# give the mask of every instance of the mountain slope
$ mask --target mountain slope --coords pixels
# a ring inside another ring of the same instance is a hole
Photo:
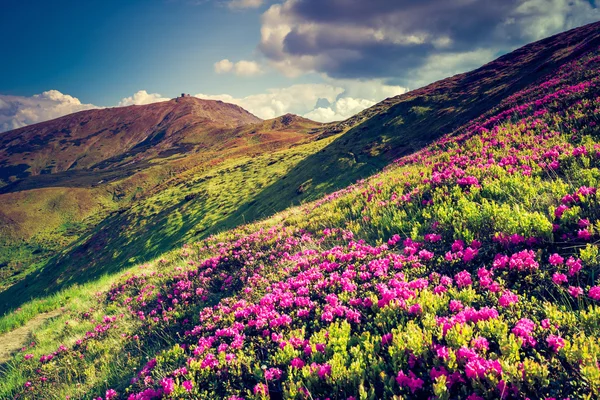
[[[0,179],[6,183],[12,179],[77,169],[94,168],[104,169],[122,165],[129,162],[139,162],[161,154],[191,151],[194,144],[209,135],[224,130],[262,121],[238,106],[216,101],[202,100],[192,97],[182,97],[169,101],[145,105],[83,111],[53,120],[29,126],[2,134],[0,144]]]
[[[101,261],[106,273],[108,265],[117,270],[132,259],[128,256],[133,248],[122,250],[119,246],[105,249],[108,255],[120,254],[119,262],[97,256],[86,262],[75,257],[62,257],[48,265],[52,258],[81,241],[82,249],[74,249],[75,254],[83,254],[87,248],[86,240],[97,240],[97,231],[109,226],[110,231],[100,234],[104,241],[125,245],[130,240],[118,236],[135,234],[138,241],[150,234],[161,234],[173,228],[165,219],[166,213],[148,213],[147,209],[168,205],[174,215],[194,204],[197,213],[187,222],[198,224],[210,213],[210,221],[224,217],[223,210],[256,194],[262,188],[253,184],[270,184],[279,176],[275,173],[298,157],[280,157],[260,162],[261,174],[255,175],[244,168],[244,176],[235,181],[234,186],[246,182],[245,187],[229,192],[215,192],[216,202],[201,203],[202,195],[190,204],[190,199],[214,184],[229,166],[248,163],[248,158],[264,155],[263,160],[280,151],[311,142],[316,136],[310,134],[323,124],[290,115],[263,121],[234,105],[187,97],[150,105],[88,111],[6,133],[3,137],[3,162],[7,163],[23,154],[36,159],[40,164],[50,162],[39,175],[32,166],[25,174],[31,174],[0,188],[0,202],[4,205],[0,211],[0,290],[15,284],[31,273],[30,279],[22,283],[28,290],[21,296],[3,292],[12,304],[39,295],[38,289],[51,290],[56,287],[58,275],[89,279],[97,277],[90,270],[102,272]],[[143,259],[172,248],[188,233],[182,228],[162,238],[160,248],[148,247],[147,253],[137,244],[137,254]],[[57,275],[37,285],[32,278],[36,272],[45,267]],[[161,228],[156,232],[149,232],[141,227],[144,222]],[[139,228],[134,232],[122,230],[124,221]],[[0,312],[4,312],[5,302],[0,300]],[[75,261],[79,262],[73,271],[69,268]],[[296,153],[307,155],[304,150]],[[180,190],[185,183],[187,190]],[[215,209],[217,203],[223,207]]]
[[[218,191],[210,199],[201,195],[217,175],[210,173],[211,181],[206,183],[201,176],[184,175],[193,183],[185,192],[172,186],[166,199],[158,193],[144,203],[135,195],[136,208],[107,215],[102,225],[94,222],[93,228],[80,232],[69,248],[61,247],[61,255],[54,247],[51,253],[56,255],[27,279],[0,293],[0,309],[13,307],[34,296],[49,294],[74,282],[84,282],[108,271],[112,272],[154,256],[187,238],[201,239],[211,234],[271,215],[290,206],[314,199],[350,184],[381,169],[396,157],[413,152],[443,135],[461,133],[466,122],[484,115],[513,94],[557,73],[559,67],[596,49],[600,42],[600,23],[594,23],[526,46],[502,57],[474,71],[452,77],[382,102],[341,123],[320,126],[284,117],[278,121],[262,122],[200,136],[200,140],[192,144],[201,152],[168,163],[169,169],[174,164],[186,165],[177,174],[202,160],[213,168],[212,162],[226,162],[228,150],[233,153],[242,148],[241,154],[252,154],[245,146],[238,146],[237,135],[242,135],[245,143],[266,136],[255,131],[276,128],[279,137],[289,138],[285,124],[301,124],[309,142],[318,139],[295,156],[293,150],[270,167],[268,158],[262,158],[258,163],[267,175],[263,177],[251,167],[235,166],[241,171],[233,187],[252,179],[256,184],[246,186],[252,189],[240,196]],[[107,180],[121,180],[124,173],[137,173],[141,176],[152,176],[136,163],[130,164],[118,160],[111,164],[121,166],[98,171],[78,170],[86,176],[74,180],[74,186],[102,180],[100,173],[118,173],[117,178],[107,175]],[[20,186],[35,181],[34,187],[45,187],[38,180],[51,180],[51,186],[60,186],[72,177],[63,178],[61,174],[74,173],[67,172],[27,178],[15,184]],[[225,176],[232,170],[225,168],[218,173]],[[153,213],[135,211],[154,208]],[[195,196],[192,202],[184,198],[188,195]],[[15,246],[9,246],[6,253],[12,253]],[[217,143],[210,141],[214,137],[220,137]],[[295,143],[281,143],[284,148]],[[195,211],[185,214],[191,206]],[[153,146],[147,151],[155,152]],[[167,184],[159,187],[169,189]]]
[[[345,121],[323,127],[320,136],[339,135],[330,145],[299,163],[295,168],[286,174],[286,179],[278,181],[243,206],[222,224],[227,227],[267,216],[288,206],[312,200],[343,187],[380,170],[395,158],[411,153],[445,134],[456,134],[462,131],[466,122],[484,115],[516,92],[533,85],[546,77],[552,77],[562,65],[596,50],[600,43],[600,21],[527,45],[501,57],[473,71],[451,77],[395,97],[387,99],[361,112]],[[290,199],[286,204],[276,200],[282,198]]]
[[[600,397],[600,278],[600,48],[596,45],[500,101],[497,105],[416,152],[395,160],[378,174],[311,203],[281,212],[274,217],[189,244],[115,277],[64,292],[60,298],[66,311],[34,334],[35,343],[14,356],[0,383],[0,397],[36,398],[93,397],[107,399],[246,399],[451,398],[460,400],[550,398],[592,399]],[[0,329],[42,305],[34,302],[0,320]],[[331,147],[343,136],[328,138]]]

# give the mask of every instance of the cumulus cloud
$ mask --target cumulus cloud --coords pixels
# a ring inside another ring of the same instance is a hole
[[[240,9],[257,8],[261,6],[264,2],[264,0],[230,0],[227,4],[230,9]]]
[[[142,105],[171,100],[157,93],[149,93],[145,90],[140,90],[131,96],[123,98],[118,104],[119,106]]]
[[[220,61],[219,61],[214,64],[214,69],[217,74],[226,73],[232,71],[234,64],[230,61],[228,59],[224,59]]]
[[[404,93],[408,89],[398,86],[387,85],[379,80],[365,81],[365,82],[345,80],[330,80],[326,83],[310,84],[299,84],[284,88],[269,89],[264,93],[237,98],[227,94],[214,95],[202,94],[195,94],[196,97],[204,99],[218,100],[239,105],[259,117],[265,119],[273,118],[288,113],[298,114],[320,122],[326,122],[345,119],[386,98]]]
[[[224,60],[219,61],[214,64],[214,69],[216,73],[221,74],[233,72],[237,75],[246,77],[259,75],[263,72],[261,66],[257,62],[253,61],[241,60],[235,63],[234,63],[227,59],[222,59]]]
[[[287,75],[293,76],[312,71],[321,72],[338,79],[352,79],[395,78],[404,84],[411,84],[409,78],[419,70],[440,67],[439,60],[450,60],[455,63],[448,73],[462,72],[472,67],[474,57],[487,60],[481,49],[486,49],[492,56],[546,36],[600,19],[600,10],[587,0],[504,0],[500,1],[472,0],[451,1],[441,0],[396,0],[372,0],[368,1],[342,0],[327,2],[320,0],[286,0],[281,4],[272,5],[262,16],[260,49],[272,65]],[[463,60],[463,54],[472,57]]]
[[[0,132],[6,131],[56,118],[76,112],[91,109],[100,108],[92,104],[82,104],[79,99],[69,95],[64,94],[57,90],[50,90],[42,93],[34,95],[30,97],[18,96],[0,95]]]

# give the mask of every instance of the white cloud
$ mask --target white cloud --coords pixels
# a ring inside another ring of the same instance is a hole
[[[251,61],[241,60],[235,64],[235,73],[240,76],[254,76],[262,73],[261,67],[257,62]]]
[[[230,61],[228,59],[224,59],[220,61],[219,61],[214,64],[214,68],[215,72],[219,74],[223,73],[227,73],[231,71],[232,71],[234,64]]]
[[[312,84],[299,84],[284,88],[269,89],[266,93],[252,95],[240,98],[236,98],[228,94],[213,95],[197,94],[196,97],[204,99],[219,100],[239,105],[259,117],[265,119],[273,118],[288,113],[298,114],[320,122],[326,122],[345,119],[386,98],[407,92],[405,87],[387,85],[379,80],[364,81],[336,80],[330,80],[326,83]],[[323,102],[328,103],[326,107],[316,105]]]
[[[256,8],[260,7],[264,2],[264,0],[230,0],[228,3],[228,7],[231,9],[237,9]]]
[[[363,99],[357,99],[349,97],[345,97],[339,99],[328,107],[319,107],[303,115],[305,117],[317,121],[322,122],[339,121],[344,120],[373,105],[377,103],[374,101]]]
[[[143,105],[148,104],[170,100],[171,99],[163,97],[157,93],[153,93],[149,94],[146,90],[140,90],[131,96],[122,99],[118,104],[118,106]]]
[[[273,118],[288,113],[300,115],[322,122],[345,119],[386,98],[404,93],[408,89],[398,86],[387,85],[380,80],[361,81],[345,80],[335,80],[326,78],[326,83],[298,84],[287,87],[269,89],[265,92],[239,98],[226,94],[217,95],[197,94],[196,97],[205,99],[218,100],[239,105],[254,114],[265,119]],[[30,97],[0,95],[0,132],[52,119],[75,112],[89,109],[100,108],[92,104],[83,104],[76,98],[53,89]],[[158,93],[149,93],[145,90],[141,90],[123,99],[116,105],[120,106],[141,105],[170,100]]]
[[[91,109],[100,108],[92,104],[82,104],[79,99],[69,95],[64,94],[57,90],[50,90],[42,93],[34,95],[30,97],[18,96],[0,95],[0,132],[6,131],[56,118],[76,112]]]
[[[237,75],[246,77],[259,75],[263,72],[261,66],[257,62],[253,61],[241,60],[235,63],[234,63],[227,59],[222,59],[224,60],[219,61],[214,64],[214,69],[216,73],[221,74],[233,72]]]
[[[478,49],[473,51],[450,53],[433,54],[428,57],[422,67],[408,74],[410,82],[416,87],[420,87],[432,82],[442,79],[480,67],[496,58],[496,52],[492,49]]]

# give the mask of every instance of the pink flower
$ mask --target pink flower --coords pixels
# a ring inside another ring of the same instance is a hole
[[[573,276],[577,274],[582,268],[582,263],[580,259],[575,259],[574,257],[570,257],[567,261],[566,264],[569,268],[568,272],[569,276]]]
[[[591,299],[600,301],[600,286],[594,286],[589,289],[588,295]]]
[[[321,379],[323,379],[327,376],[331,375],[331,366],[328,364],[323,364],[325,365],[321,365],[318,370],[318,374]]]
[[[464,251],[463,256],[463,260],[466,264],[467,263],[471,261],[477,256],[478,252],[478,250],[471,247],[469,247]]]
[[[510,257],[509,266],[510,269],[515,269],[519,271],[528,270],[532,270],[536,269],[540,266],[535,259],[535,253],[531,250],[524,250],[514,254]]]
[[[591,239],[591,235],[589,231],[586,229],[584,230],[578,230],[578,231],[577,235],[579,239],[581,239],[585,241],[589,241]]]
[[[29,360],[29,359],[33,358],[33,354],[27,354],[24,356],[25,360]]]
[[[558,336],[552,334],[550,335],[549,335],[546,341],[547,341],[549,347],[555,352],[557,352],[565,346],[565,344],[564,339]]]
[[[568,281],[568,279],[566,275],[561,273],[554,273],[552,277],[553,282],[558,285],[569,282]]]
[[[117,392],[113,389],[108,389],[105,394],[105,399],[107,400],[111,400],[117,397],[118,396]]]
[[[187,380],[183,382],[182,385],[187,392],[190,392],[192,390],[193,386],[193,385],[192,381],[188,380]]]
[[[381,340],[382,346],[392,343],[393,339],[393,333],[389,332],[391,333],[389,333],[382,335],[382,339]]]
[[[295,358],[291,360],[290,365],[294,368],[299,369],[303,368],[305,364],[304,361],[299,358]]]
[[[460,288],[464,287],[469,286],[473,283],[472,282],[471,276],[469,272],[465,270],[463,270],[455,275],[455,280],[458,287]]]
[[[549,258],[549,263],[554,266],[562,265],[564,261],[564,258],[559,255],[560,254],[554,253]]]
[[[408,387],[412,393],[423,387],[424,381],[421,379],[416,377],[416,375],[411,371],[409,371],[409,376],[405,375],[403,371],[400,371],[397,376],[396,380],[400,387]]]
[[[262,383],[258,383],[258,384],[254,386],[253,391],[255,395],[262,395],[266,396],[268,393],[268,389],[266,385]]]
[[[282,371],[280,369],[276,368],[270,368],[266,370],[265,369],[264,375],[266,380],[277,380],[281,377],[282,373]]]
[[[168,395],[172,393],[174,389],[174,380],[171,378],[163,378],[160,382],[161,385],[163,389],[164,393]]]
[[[578,223],[578,226],[583,229],[584,228],[588,228],[586,227],[590,226],[590,222],[589,219],[580,219]]]
[[[419,251],[418,255],[422,260],[427,261],[431,260],[434,256],[434,253],[424,249],[420,251]]]
[[[556,209],[554,214],[556,218],[560,219],[566,210],[568,210],[568,206],[561,204]]]
[[[418,315],[422,313],[422,308],[420,304],[418,303],[416,303],[409,308],[409,313],[413,315]]]
[[[449,303],[449,308],[451,312],[456,312],[462,310],[464,307],[461,301],[457,300],[451,300]]]
[[[499,304],[503,307],[507,307],[518,302],[518,295],[514,294],[508,290],[506,290],[499,299]]]
[[[576,298],[583,294],[583,290],[581,287],[571,286],[568,289],[569,294],[573,297]]]

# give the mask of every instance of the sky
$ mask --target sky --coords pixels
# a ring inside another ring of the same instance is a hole
[[[3,0],[0,17],[0,132],[43,121],[81,110],[165,101],[184,92],[201,98],[222,100],[240,105],[261,118],[271,118],[290,112],[323,122],[344,119],[384,99],[452,75],[473,69],[527,43],[579,26],[600,20],[600,11],[594,0],[204,0],[53,0]]]

